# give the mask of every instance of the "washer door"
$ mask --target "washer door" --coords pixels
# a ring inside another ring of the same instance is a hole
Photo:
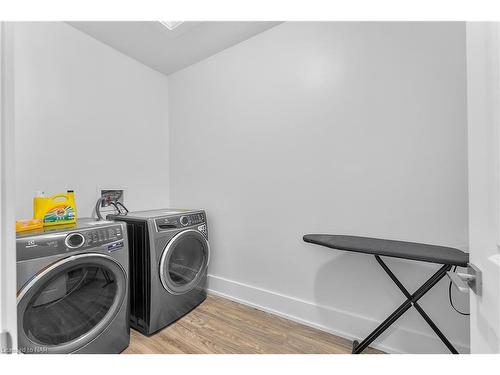
[[[69,257],[59,261],[42,270],[25,285],[18,294],[17,304],[18,318],[18,346],[21,351],[27,353],[70,353],[86,345],[98,336],[113,320],[122,305],[127,293],[127,278],[124,270],[117,262],[110,257],[102,254],[88,253]]]
[[[181,294],[186,293],[195,288],[206,270],[209,260],[209,244],[205,237],[199,232],[193,229],[189,229],[179,233],[172,238],[163,251],[160,262],[160,277],[162,284],[166,290],[173,294]]]

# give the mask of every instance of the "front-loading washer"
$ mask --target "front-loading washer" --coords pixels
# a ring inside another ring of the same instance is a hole
[[[24,353],[121,353],[129,344],[130,336],[128,294],[128,268],[129,262],[126,224],[117,222],[80,219],[75,225],[52,227],[54,228],[18,234],[16,242],[17,258],[17,283],[18,349]]]
[[[130,290],[131,302],[130,311],[131,327],[146,335],[150,335],[163,328],[183,316],[204,301],[207,295],[206,291],[207,269],[210,257],[210,248],[208,240],[208,230],[205,212],[201,210],[167,209],[145,211],[129,212],[125,215],[108,215],[107,219],[126,222],[130,249]]]

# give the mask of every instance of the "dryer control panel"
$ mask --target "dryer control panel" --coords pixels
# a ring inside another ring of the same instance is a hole
[[[197,212],[183,215],[176,216],[172,216],[161,218],[155,220],[156,227],[159,232],[166,230],[188,227],[192,226],[205,224],[206,221],[204,212]]]
[[[204,214],[202,213],[196,213],[194,214],[186,215],[180,217],[180,221],[182,226],[190,226],[200,224],[204,222],[205,222]]]

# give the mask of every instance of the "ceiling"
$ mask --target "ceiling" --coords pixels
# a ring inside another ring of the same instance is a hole
[[[107,22],[92,21],[90,22],[67,22],[72,26],[152,68],[167,75],[175,72],[204,59],[270,28],[281,22],[185,22],[173,30],[169,30],[159,22],[154,21],[142,22],[123,22],[119,21]]]

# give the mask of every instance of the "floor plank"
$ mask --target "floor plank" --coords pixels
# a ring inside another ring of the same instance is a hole
[[[344,354],[351,353],[352,342],[347,340],[289,320],[211,294],[203,303],[191,312],[173,324],[150,337],[144,336],[132,329],[130,346],[123,353],[128,354],[282,354]],[[364,352],[371,353],[383,353],[374,349],[369,348]]]

